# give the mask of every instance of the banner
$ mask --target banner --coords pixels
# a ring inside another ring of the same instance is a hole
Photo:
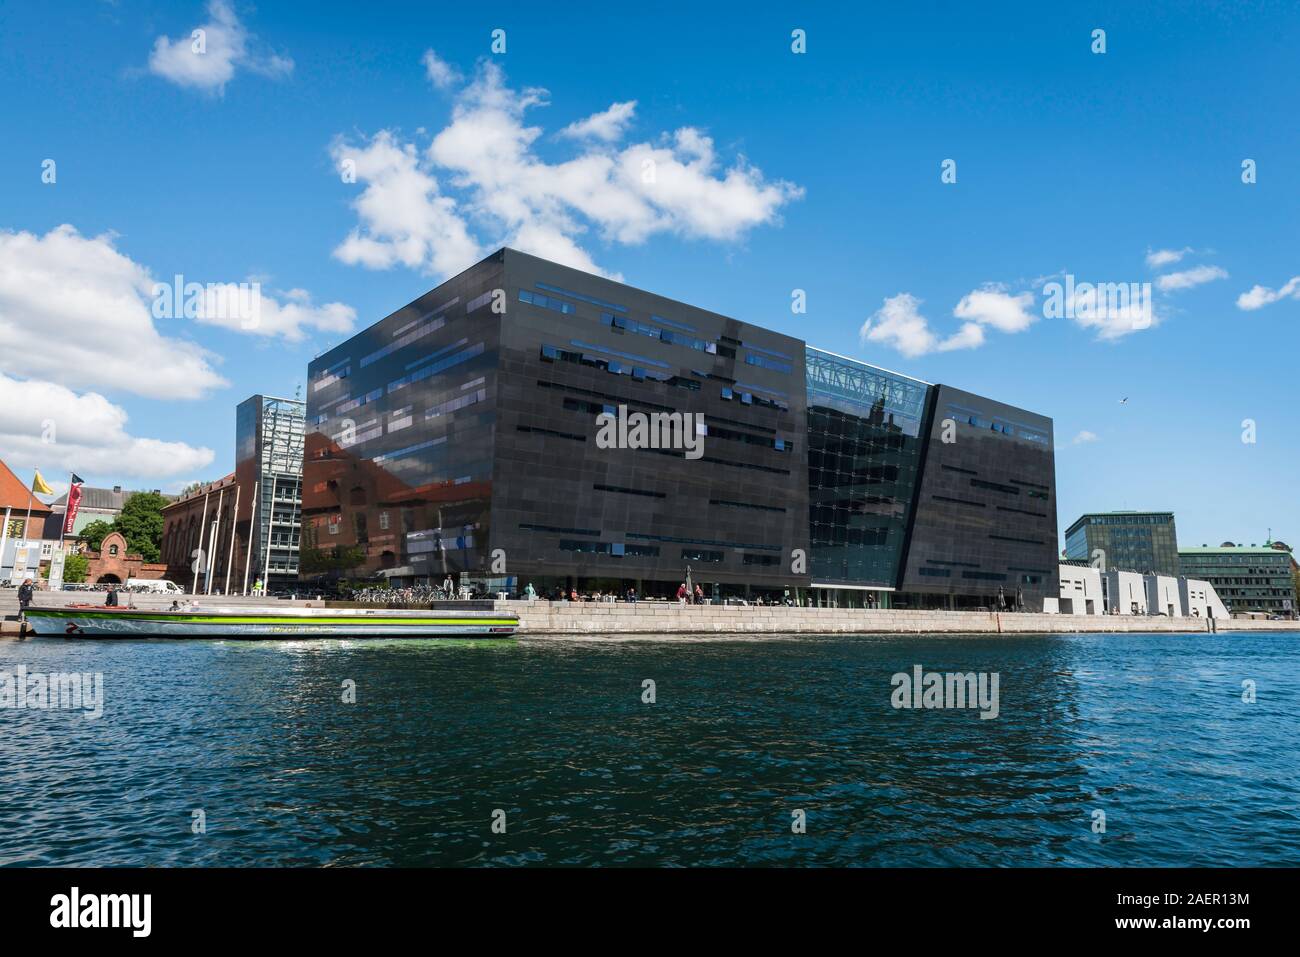
[[[25,540],[19,540],[15,542],[16,548],[13,568],[11,574],[11,581],[21,583],[26,576],[29,558],[29,543]],[[36,547],[39,555],[39,543]]]
[[[67,536],[72,534],[82,494],[80,482],[75,482],[70,485],[67,500],[67,506],[62,535]]]
[[[49,572],[48,583],[49,591],[62,591],[64,570],[66,555],[63,547],[56,547],[52,554]]]

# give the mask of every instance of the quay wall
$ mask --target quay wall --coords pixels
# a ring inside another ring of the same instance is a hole
[[[672,603],[572,603],[540,601],[497,601],[497,610],[513,612],[520,616],[522,637],[678,634],[685,635],[732,634],[969,634],[1120,632],[1145,633],[1184,633],[1209,631],[1212,623],[1202,618],[1172,618],[1157,616],[1106,616],[913,610],[808,608],[743,606],[685,606]],[[1216,631],[1300,631],[1300,622],[1215,619]]]

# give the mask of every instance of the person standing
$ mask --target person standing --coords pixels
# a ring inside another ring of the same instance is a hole
[[[17,596],[19,603],[19,621],[26,621],[25,613],[27,609],[31,604],[33,599],[34,591],[33,583],[31,578],[26,578],[18,588]]]
[[[116,584],[110,584],[105,604],[106,607],[117,607],[119,604],[119,597]]]

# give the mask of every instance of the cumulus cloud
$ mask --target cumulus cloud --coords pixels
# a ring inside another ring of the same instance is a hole
[[[42,468],[47,474],[74,471],[151,478],[207,468],[215,457],[211,449],[132,435],[126,430],[127,412],[96,392],[78,393],[56,383],[17,379],[0,373],[0,448],[4,449],[6,462],[13,468]]]
[[[580,139],[592,138],[606,142],[613,142],[621,139],[634,114],[637,101],[627,101],[613,103],[608,109],[571,124],[560,131],[559,136]]]
[[[1070,444],[1075,446],[1094,442],[1098,440],[1098,436],[1093,432],[1086,430],[1082,430],[1073,437]]]
[[[1146,263],[1149,268],[1158,269],[1178,262],[1193,251],[1191,247],[1185,247],[1178,250],[1170,249],[1154,250],[1148,249],[1146,256]]]
[[[1236,301],[1237,308],[1247,311],[1253,311],[1285,298],[1300,298],[1300,276],[1295,276],[1278,289],[1273,289],[1259,285],[1254,285],[1248,292],[1240,294]]]
[[[303,342],[309,330],[336,334],[351,332],[356,320],[356,309],[339,302],[332,302],[317,306],[313,304],[310,293],[302,289],[293,289],[280,293],[284,301],[252,287],[230,283],[205,285],[198,300],[194,318],[197,322],[264,337],[278,337],[291,342]]]
[[[1162,292],[1166,292],[1187,289],[1216,280],[1228,278],[1228,273],[1218,266],[1202,265],[1183,271],[1166,274],[1157,278],[1156,282],[1157,286]]]
[[[444,60],[432,49],[427,49],[422,58],[422,62],[425,67],[427,78],[436,88],[444,90],[452,87],[462,80],[461,74],[451,65]]]
[[[226,0],[210,0],[207,8],[210,19],[185,35],[174,40],[162,35],[156,39],[148,64],[151,72],[181,86],[219,95],[240,68],[271,77],[280,77],[290,74],[294,65],[291,59],[263,49],[256,37],[249,33]]]
[[[330,150],[337,164],[352,163],[358,181],[368,184],[352,206],[363,226],[355,227],[333,253],[341,262],[373,269],[386,269],[398,264],[443,276],[457,272],[481,258],[481,249],[457,209],[455,200],[443,194],[437,177],[422,167],[413,144],[399,144],[391,133],[382,130],[366,145],[357,149],[337,138]]]
[[[498,64],[483,60],[472,82],[456,92],[451,120],[422,150],[385,129],[358,145],[337,138],[330,150],[337,161],[355,157],[357,179],[366,189],[353,205],[360,221],[334,253],[342,261],[374,269],[402,265],[443,276],[471,265],[484,249],[504,244],[592,272],[601,272],[583,243],[593,230],[606,242],[638,244],[660,233],[732,243],[753,229],[777,222],[781,208],[802,195],[802,189],[783,180],[769,180],[741,156],[725,165],[718,157],[712,139],[692,126],[621,147],[616,146],[633,114],[636,102],[619,103],[564,130],[576,144],[577,154],[562,162],[546,162],[534,149],[544,130],[525,121],[527,111],[548,105],[545,89],[509,87]]]
[[[961,299],[954,311],[957,318],[992,327],[1004,333],[1015,333],[1022,332],[1035,322],[1038,316],[1030,311],[1034,304],[1034,294],[1028,291],[1013,295],[1008,293],[1001,287],[991,285],[969,293]]]
[[[158,399],[197,398],[227,382],[212,368],[212,355],[189,341],[163,336],[155,326],[151,306],[154,283],[147,269],[115,249],[113,236],[82,237],[72,225],[62,225],[41,236],[26,232],[0,231],[0,342],[0,371],[81,387],[108,387]]]
[[[919,310],[921,301],[907,292],[889,298],[861,327],[859,335],[862,343],[873,342],[889,345],[907,357],[915,357],[929,353],[978,348],[985,343],[987,328],[1010,334],[1022,332],[1039,318],[1028,310],[1034,305],[1034,295],[1028,291],[1012,295],[999,286],[988,285],[964,296],[953,310],[953,316],[963,321],[956,331],[945,337],[935,333]]]

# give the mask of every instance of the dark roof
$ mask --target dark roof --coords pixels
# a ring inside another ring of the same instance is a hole
[[[113,511],[120,511],[129,497],[139,492],[151,490],[124,490],[119,487],[108,489],[91,487],[83,485],[81,489],[82,497],[78,506],[82,509]],[[67,495],[66,493],[53,502],[51,507],[55,509],[66,507]],[[176,496],[163,493],[162,497],[169,502],[174,501]]]

